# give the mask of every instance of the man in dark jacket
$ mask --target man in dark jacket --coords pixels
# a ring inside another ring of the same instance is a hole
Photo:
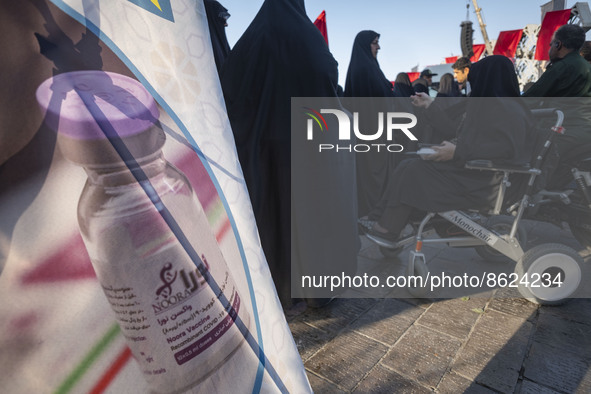
[[[548,52],[551,63],[537,82],[524,93],[524,97],[553,97],[568,98],[576,97],[579,99],[555,99],[544,104],[561,108],[565,115],[564,125],[567,132],[556,140],[559,152],[563,158],[571,150],[581,145],[591,143],[591,65],[578,53],[585,41],[585,31],[578,25],[563,25],[555,32]]]
[[[580,26],[574,25],[563,25],[555,32],[548,52],[551,63],[548,67],[546,71],[524,96],[533,97],[591,97],[591,66],[580,56],[579,52],[585,41],[585,32]]]
[[[438,74],[432,73],[430,69],[426,69],[421,72],[420,78],[411,83],[416,93],[422,92],[428,94],[429,94],[429,88],[432,84],[432,77]]]

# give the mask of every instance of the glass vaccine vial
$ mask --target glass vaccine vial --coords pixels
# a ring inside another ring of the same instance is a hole
[[[159,112],[154,100],[138,81],[122,75],[99,71],[77,71],[58,75],[43,82],[37,90],[37,98],[49,124],[58,134],[58,144],[64,156],[70,161],[83,167],[88,176],[78,204],[78,221],[82,236],[101,286],[131,350],[152,390],[161,393],[182,392],[196,385],[231,358],[238,348],[248,349],[243,332],[249,329],[250,317],[236,287],[202,207],[185,175],[165,160],[161,151],[166,138],[158,120]],[[203,263],[200,271],[179,240],[179,228]],[[168,211],[179,226],[174,232],[162,215],[163,209]],[[140,184],[132,172],[139,172],[146,177]],[[105,137],[105,128],[117,136]]]

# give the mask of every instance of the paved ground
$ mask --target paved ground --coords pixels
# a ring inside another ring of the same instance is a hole
[[[591,393],[591,299],[575,299],[561,306],[539,306],[521,298],[516,290],[502,289],[493,294],[477,294],[451,299],[367,298],[337,299],[324,308],[307,310],[299,315],[287,318],[315,393],[463,393]],[[426,251],[429,267],[444,266],[457,268],[486,263],[471,249],[455,249],[431,246]],[[366,272],[373,270],[404,272],[408,251],[403,251],[398,259],[384,258],[376,247],[364,240],[358,266]],[[567,244],[578,250],[582,249],[567,231],[551,226],[530,223],[528,247],[545,242],[558,242]],[[591,265],[591,256],[581,250],[585,263]]]

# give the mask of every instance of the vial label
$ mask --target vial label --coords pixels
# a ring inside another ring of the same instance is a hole
[[[103,252],[107,249],[111,261],[116,261],[117,250],[121,251],[119,264],[104,264],[99,261],[94,264],[105,294],[115,314],[116,318],[129,345],[151,387],[157,391],[168,392],[190,387],[204,378],[229,359],[236,348],[244,341],[244,337],[234,322],[238,317],[248,329],[249,317],[213,235],[200,234],[199,252],[205,268],[202,275],[170,230],[157,215],[143,213],[141,217],[107,228],[100,238],[105,240]],[[217,283],[218,293],[209,286],[205,276],[210,276]],[[128,250],[133,250],[132,256],[124,256]]]

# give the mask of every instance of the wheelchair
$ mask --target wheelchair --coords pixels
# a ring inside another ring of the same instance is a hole
[[[552,185],[548,188],[540,191],[533,196],[531,206],[526,212],[526,218],[534,220],[548,222],[562,228],[566,224],[576,240],[587,250],[591,251],[591,144],[586,144],[572,151],[561,165],[553,178],[564,181],[559,185]]]
[[[408,290],[414,297],[423,297],[427,292],[426,283],[429,273],[422,245],[435,244],[446,244],[452,247],[474,247],[477,253],[487,261],[497,262],[510,260],[516,263],[512,277],[520,294],[531,302],[548,305],[556,305],[581,295],[582,290],[583,260],[577,251],[566,245],[555,243],[544,243],[524,251],[528,235],[519,223],[525,218],[536,220],[555,221],[566,220],[573,224],[571,228],[584,246],[589,246],[591,229],[587,222],[581,223],[580,216],[588,217],[591,209],[589,188],[591,184],[591,158],[583,161],[587,167],[572,171],[579,189],[586,185],[585,191],[554,191],[538,190],[540,177],[555,134],[564,132],[562,125],[564,118],[562,111],[556,109],[532,110],[536,118],[556,118],[554,125],[542,135],[530,163],[520,166],[500,165],[488,160],[474,160],[466,163],[465,167],[472,170],[497,172],[502,174],[502,179],[493,209],[487,212],[459,210],[427,213],[421,221],[411,223],[413,230],[412,234],[392,242],[367,233],[365,237],[379,246],[382,253],[387,257],[395,256],[406,246],[414,243],[414,249],[409,252],[408,277],[420,277],[425,280],[408,285]],[[514,196],[515,203],[509,206],[505,201],[508,187],[516,176],[525,180],[518,196]],[[539,279],[552,281],[540,286]],[[579,210],[583,210],[587,216],[581,215]]]

